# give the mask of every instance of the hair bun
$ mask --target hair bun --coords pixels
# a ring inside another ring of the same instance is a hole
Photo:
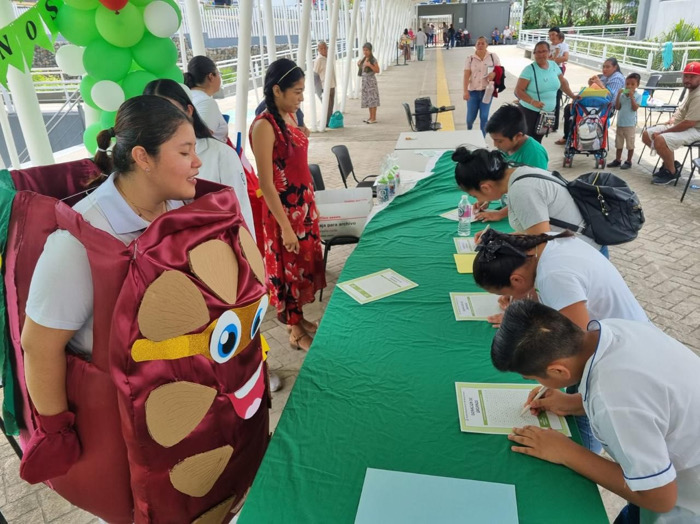
[[[463,146],[459,146],[454,152],[452,156],[452,160],[459,163],[464,163],[469,161],[473,158],[473,153]]]

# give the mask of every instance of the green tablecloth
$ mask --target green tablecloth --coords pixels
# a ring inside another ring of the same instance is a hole
[[[438,216],[458,205],[461,194],[454,181],[454,163],[445,155],[437,164],[432,177],[421,181],[413,191],[396,199],[367,226],[360,243],[346,263],[340,282],[389,268],[419,284],[417,288],[362,306],[338,289],[334,293],[241,514],[239,524],[284,523],[353,523],[367,467],[504,483],[515,484],[520,523],[608,523],[596,485],[565,468],[512,452],[505,436],[470,434],[460,432],[454,382],[459,381],[490,382],[524,382],[518,375],[500,373],[491,365],[489,353],[494,329],[486,322],[455,322],[449,292],[478,290],[471,275],[458,275],[453,258],[456,223]],[[506,220],[491,227],[508,231]]]

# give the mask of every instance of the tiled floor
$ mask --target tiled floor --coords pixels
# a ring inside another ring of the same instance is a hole
[[[639,165],[635,163],[631,170],[620,172],[642,199],[647,221],[638,239],[628,244],[611,248],[611,259],[621,272],[652,320],[667,332],[700,353],[700,191],[690,190],[683,204],[678,203],[683,185],[658,187],[650,185],[650,170],[656,159],[647,155]],[[401,102],[412,102],[417,96],[430,96],[436,100],[436,53],[442,52],[452,102],[457,108],[454,114],[456,129],[464,129],[466,109],[462,97],[462,71],[465,58],[472,48],[458,48],[448,51],[427,49],[425,62],[413,62],[407,67],[391,67],[378,78],[382,104],[378,112],[378,124],[369,126],[361,122],[367,117],[358,100],[348,100],[345,110],[345,128],[312,134],[308,162],[320,164],[327,188],[341,187],[341,183],[335,159],[330,150],[333,145],[344,144],[348,147],[358,176],[377,172],[384,155],[392,151],[398,134],[408,129]],[[98,522],[94,518],[69,504],[43,486],[29,486],[18,478],[18,462],[9,445],[3,442],[0,446],[0,464],[3,468],[0,482],[0,510],[8,521],[14,523],[79,523]],[[284,379],[284,388],[274,395],[271,424],[276,427],[306,353],[290,349],[286,329],[276,321],[272,313],[268,313],[262,329],[270,345],[269,364]],[[496,50],[507,71],[507,90],[496,99],[492,108],[514,99],[512,89],[521,70],[529,64],[521,51],[512,46],[499,46]],[[329,258],[327,277],[329,286],[324,295],[324,302],[311,304],[306,310],[312,320],[320,319],[348,256],[352,251],[352,247],[334,247]],[[555,136],[543,140],[550,154],[550,168],[560,170],[569,178],[594,169],[593,160],[577,156],[572,169],[562,170],[562,147],[554,145]],[[583,85],[594,71],[570,64],[566,74],[573,88]],[[609,493],[603,493],[609,516],[614,516],[621,506],[621,499]],[[225,111],[236,106],[231,98],[220,102]]]

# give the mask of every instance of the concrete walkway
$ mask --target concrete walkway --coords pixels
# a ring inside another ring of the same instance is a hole
[[[621,174],[642,199],[647,221],[638,239],[630,244],[610,248],[611,260],[621,272],[652,320],[661,328],[700,353],[700,191],[690,190],[683,205],[678,202],[685,181],[677,186],[650,186],[651,170],[656,159],[646,155],[640,164]],[[344,129],[312,134],[308,161],[320,165],[327,188],[342,187],[335,159],[330,150],[336,143],[348,146],[358,177],[377,172],[384,156],[392,151],[398,134],[408,128],[401,102],[408,102],[412,108],[415,97],[428,96],[437,102],[438,84],[443,81],[452,103],[457,107],[453,117],[455,129],[465,129],[466,106],[462,99],[462,74],[465,58],[474,51],[471,47],[448,50],[427,49],[425,62],[411,62],[407,67],[391,67],[379,77],[381,101],[376,126],[362,123],[369,114],[360,108],[359,100],[347,100]],[[78,523],[99,522],[95,518],[70,505],[44,486],[29,486],[18,478],[18,461],[4,441],[0,446],[1,481],[0,486],[0,510],[8,521],[14,523]],[[275,320],[274,314],[269,312],[261,328],[271,347],[269,358],[271,368],[281,375],[285,383],[284,388],[274,395],[271,417],[272,427],[276,426],[306,354],[289,348],[287,329]],[[508,89],[494,101],[492,112],[500,104],[514,101],[513,88],[519,73],[531,62],[524,58],[522,51],[513,46],[500,46],[495,49],[506,69]],[[322,303],[317,302],[307,307],[308,316],[313,320],[320,319],[352,247],[338,247],[331,250],[327,274],[328,286]],[[550,154],[550,168],[560,170],[568,179],[594,169],[594,160],[576,155],[571,169],[562,170],[563,148],[554,144],[556,136],[543,140]],[[595,71],[571,64],[566,75],[574,90],[583,85]],[[623,502],[618,497],[605,492],[604,498],[609,515],[614,518]],[[233,109],[236,105],[230,98],[220,102],[223,110]],[[440,54],[445,77],[438,78],[438,58]],[[447,103],[442,92],[440,105]]]

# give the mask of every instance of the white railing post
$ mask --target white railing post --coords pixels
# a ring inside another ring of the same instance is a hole
[[[305,73],[306,77],[305,88],[305,97],[309,102],[310,115],[304,121],[309,123],[307,126],[311,131],[317,131],[317,118],[313,69],[312,45],[308,45],[306,51],[306,64]]]
[[[236,107],[234,133],[241,133],[241,143],[245,145],[247,134],[247,120],[249,84],[251,75],[250,74],[252,31],[252,22],[253,8],[252,1],[245,1],[241,3],[239,10],[239,29],[238,52],[236,72]]]

